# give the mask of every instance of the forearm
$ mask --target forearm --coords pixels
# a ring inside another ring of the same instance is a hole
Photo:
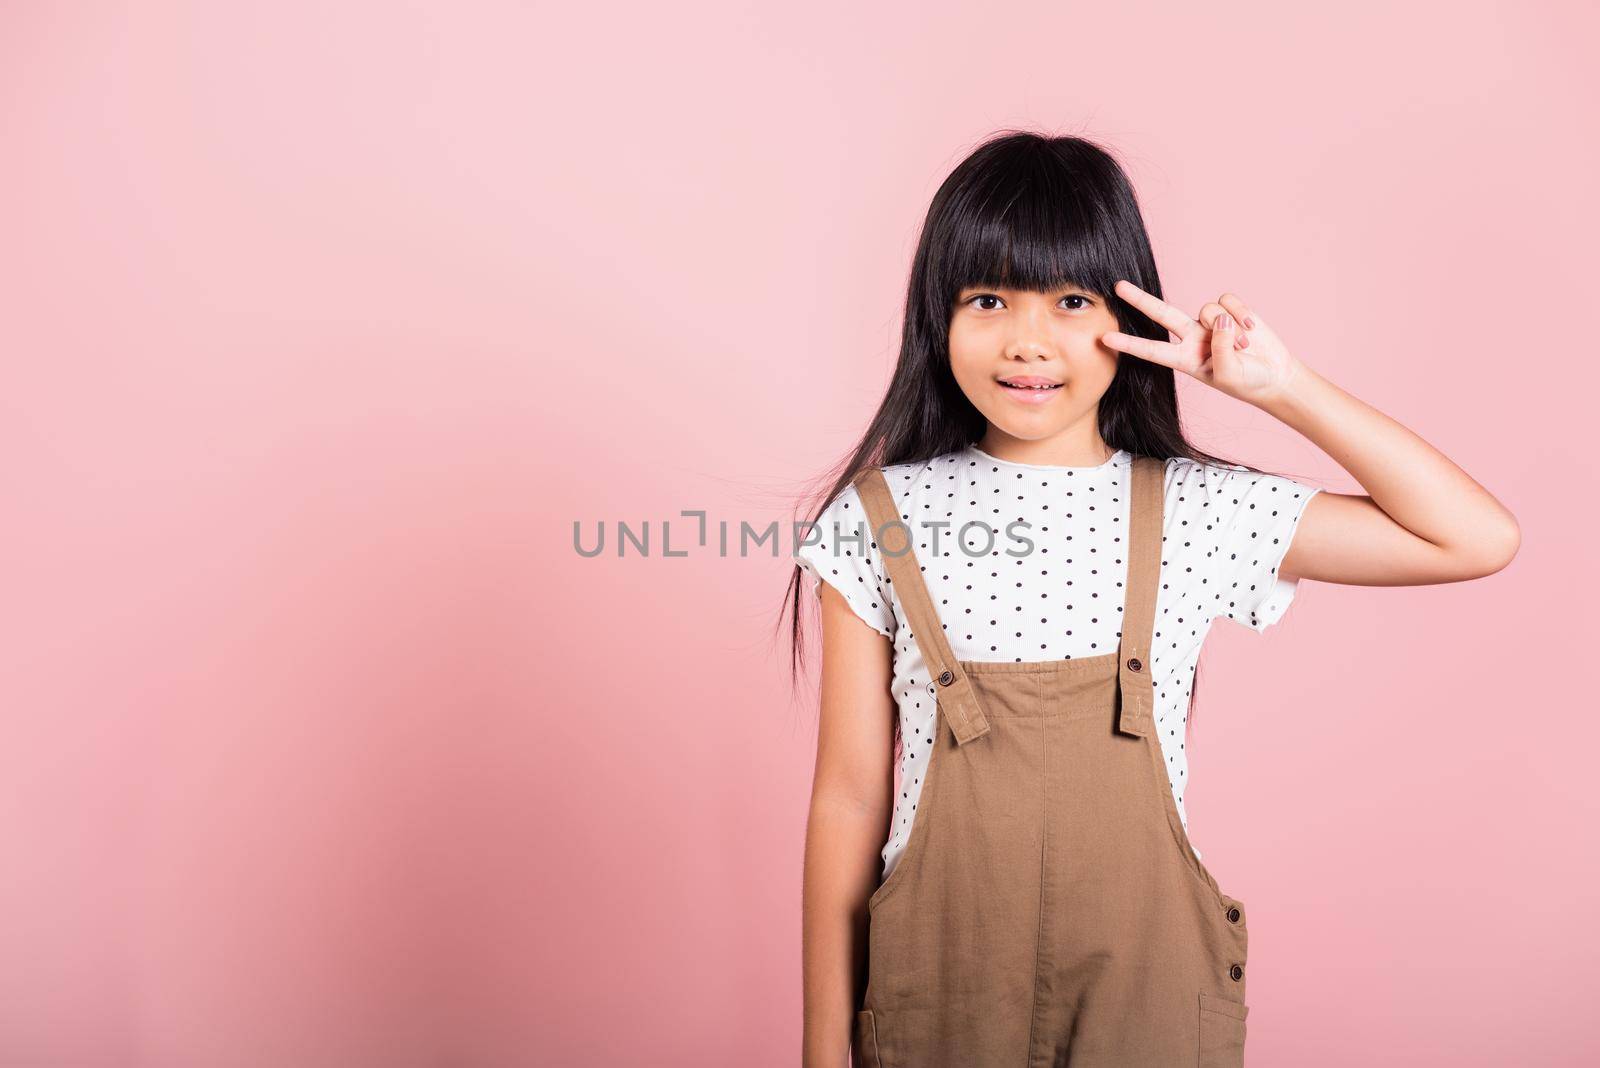
[[[822,797],[814,797],[808,818],[803,882],[802,947],[804,1011],[802,1061],[804,1068],[845,1068],[849,1061],[849,1046],[858,996],[858,984],[866,969],[866,902],[875,883],[885,821],[882,813]]]
[[[1470,557],[1499,555],[1519,538],[1515,517],[1496,498],[1441,452],[1399,422],[1332,383],[1297,360],[1284,385],[1257,405],[1307,437],[1349,472],[1384,513],[1417,536],[1450,553]]]

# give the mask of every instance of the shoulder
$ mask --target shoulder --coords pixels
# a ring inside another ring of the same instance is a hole
[[[960,453],[945,453],[930,458],[884,466],[880,469],[893,488],[925,485],[939,478],[954,475],[960,463]]]
[[[856,485],[846,485],[820,512],[815,522],[803,531],[797,531],[797,543],[794,551],[796,563],[812,576],[814,590],[820,594],[820,584],[826,582],[839,592],[857,616],[885,637],[893,637],[895,625],[886,588],[887,582],[875,544],[871,523]]]
[[[924,501],[934,493],[949,492],[947,485],[955,480],[960,465],[960,453],[946,453],[927,459],[881,466],[877,469],[897,505],[903,505],[907,502]],[[864,477],[870,476],[871,470],[858,477],[849,489],[859,503],[859,492],[856,484]]]
[[[1250,469],[1243,465],[1211,461],[1199,461],[1184,457],[1173,457],[1166,460],[1166,475],[1169,491],[1175,487],[1183,491],[1185,497],[1195,495],[1207,502],[1240,504],[1253,494],[1286,494],[1286,499],[1315,492],[1315,488],[1307,486],[1289,477]]]
[[[1212,461],[1203,461],[1180,456],[1166,458],[1165,463],[1169,479],[1183,483],[1199,486],[1211,482],[1220,483],[1231,476],[1243,473],[1250,473],[1243,466]]]
[[[1237,535],[1252,540],[1266,532],[1273,536],[1293,526],[1309,500],[1319,489],[1282,475],[1252,470],[1242,465],[1175,457],[1167,460],[1166,502],[1171,515],[1193,532],[1209,532],[1230,537]]]
[[[925,503],[930,490],[953,471],[956,454],[946,454],[931,459],[867,468],[851,479],[819,513],[816,523],[832,535],[836,526],[841,532],[871,531],[869,511],[862,492],[880,477],[890,496],[891,503],[897,512],[903,512],[916,505]],[[869,541],[866,557],[876,556]]]

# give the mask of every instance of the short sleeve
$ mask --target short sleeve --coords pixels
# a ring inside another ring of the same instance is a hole
[[[820,581],[826,581],[840,593],[858,617],[886,637],[893,639],[896,621],[887,596],[888,583],[875,552],[870,524],[855,485],[849,485],[821,514],[809,535],[802,526],[795,550],[796,562],[811,575],[812,591],[820,597]]]
[[[1303,512],[1320,488],[1307,486],[1284,476],[1250,471],[1236,465],[1210,465],[1206,477],[1210,518],[1216,537],[1213,557],[1221,589],[1216,614],[1261,633],[1283,616],[1293,600],[1300,580],[1280,578],[1279,571]]]

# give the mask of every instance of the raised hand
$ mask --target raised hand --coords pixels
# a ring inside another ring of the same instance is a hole
[[[1286,385],[1299,363],[1265,321],[1231,292],[1202,307],[1198,323],[1181,311],[1123,279],[1116,283],[1116,294],[1176,336],[1172,341],[1162,342],[1112,331],[1100,337],[1106,347],[1181,371],[1237,399],[1259,406],[1269,401]]]

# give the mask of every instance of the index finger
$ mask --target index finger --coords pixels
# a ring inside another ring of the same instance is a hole
[[[1196,328],[1197,324],[1184,313],[1126,280],[1118,280],[1114,287],[1118,296],[1179,337],[1187,337],[1189,332]]]

